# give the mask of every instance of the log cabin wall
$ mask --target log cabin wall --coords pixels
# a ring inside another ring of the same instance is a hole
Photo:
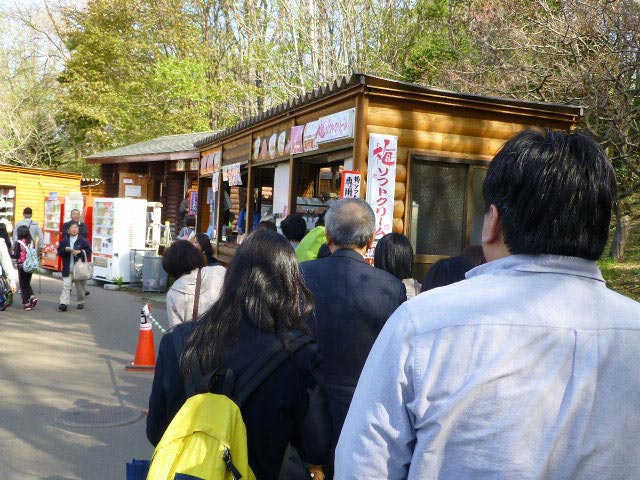
[[[162,202],[160,197],[161,191],[161,185],[164,180],[165,165],[168,161],[161,161],[159,162],[149,162],[147,167],[148,179],[147,200],[151,202]],[[165,205],[163,201],[163,206]]]
[[[431,152],[435,155],[448,158],[454,156],[473,158],[489,161],[506,140],[526,126],[520,123],[464,117],[451,113],[437,112],[438,108],[418,107],[413,103],[377,99],[369,98],[368,106],[364,156],[361,161],[366,194],[367,155],[369,134],[376,133],[398,136],[398,144],[394,212],[394,232],[406,234],[405,221],[409,152],[413,150]]]
[[[551,118],[521,114],[433,104],[418,99],[404,100],[377,96],[372,91],[366,100],[366,125],[361,134],[360,162],[364,183],[363,197],[366,196],[367,159],[369,134],[376,133],[398,136],[396,181],[395,186],[393,231],[411,237],[411,214],[410,210],[412,189],[410,175],[413,157],[423,156],[433,160],[444,159],[486,166],[504,143],[519,131],[531,126],[546,126],[554,128],[568,128],[570,123]],[[438,255],[416,255],[416,267],[413,274],[419,279],[423,278],[431,264],[438,259]],[[472,217],[464,208],[469,223],[464,245],[470,244]],[[413,232],[415,237],[423,232]]]
[[[119,179],[118,164],[100,164],[100,178],[105,182],[104,195],[107,198],[112,198],[117,197],[118,193],[119,183]]]
[[[162,217],[163,221],[169,221],[170,223],[172,236],[175,238],[181,227],[179,213],[179,206],[183,198],[184,178],[184,172],[167,172],[165,176],[163,192],[164,194]]]
[[[251,135],[246,135],[241,137],[227,141],[222,144],[222,165],[225,166],[235,163],[246,163],[250,160],[251,152],[252,139]]]

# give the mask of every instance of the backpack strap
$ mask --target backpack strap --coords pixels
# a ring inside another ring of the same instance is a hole
[[[215,392],[229,396],[240,407],[261,384],[271,376],[285,360],[307,345],[315,341],[311,338],[296,332],[288,332],[287,337],[295,337],[290,340],[285,339],[286,345],[278,338],[274,338],[270,346],[266,349],[265,354],[256,360],[243,375],[236,380],[235,374],[232,369],[218,368],[204,375],[201,368],[196,369],[192,373],[190,378],[185,381],[185,387],[188,398],[199,393],[212,392],[214,379],[224,377],[222,391]],[[179,365],[185,343],[184,339],[180,338],[180,348],[176,348],[176,353]]]
[[[265,355],[259,359],[237,380],[232,398],[240,408],[253,392],[289,357],[305,346],[313,342],[311,338],[301,334],[295,334],[297,337],[290,341],[285,346],[279,338],[274,339],[272,346],[268,349]]]
[[[197,320],[198,316],[198,311],[200,295],[201,283],[201,268],[198,268],[196,283],[195,288],[194,303],[193,307],[192,320]]]

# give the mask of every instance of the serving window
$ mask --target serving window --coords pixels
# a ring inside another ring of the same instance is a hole
[[[307,229],[310,230],[314,227],[318,217],[340,198],[342,173],[345,168],[345,162],[351,161],[345,156],[338,158],[332,158],[326,155],[321,155],[314,157],[301,158],[295,166],[295,175],[294,192],[296,204],[293,211],[304,215],[307,223]]]

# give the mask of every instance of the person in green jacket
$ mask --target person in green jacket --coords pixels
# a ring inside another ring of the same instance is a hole
[[[306,261],[318,259],[318,254],[320,247],[326,243],[326,239],[324,223],[324,213],[319,216],[314,228],[301,240],[295,252],[300,263]]]

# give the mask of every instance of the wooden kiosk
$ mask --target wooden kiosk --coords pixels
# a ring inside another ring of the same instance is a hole
[[[357,195],[365,198],[371,139],[378,142],[382,135],[397,142],[393,202],[392,230],[406,235],[411,239],[416,255],[415,275],[420,278],[431,263],[441,258],[456,255],[466,246],[479,243],[485,206],[482,197],[481,188],[488,164],[504,142],[522,129],[532,126],[571,129],[580,121],[584,109],[578,106],[531,102],[451,92],[354,73],[197,142],[201,155],[199,183],[199,229],[215,229],[217,254],[222,261],[229,261],[237,247],[237,241],[228,225],[234,222],[242,205],[247,211],[247,230],[251,231],[254,218],[269,218],[277,223],[289,213],[298,212],[306,214],[310,228],[315,217],[342,195],[341,181],[346,172],[359,171],[362,187]]]

